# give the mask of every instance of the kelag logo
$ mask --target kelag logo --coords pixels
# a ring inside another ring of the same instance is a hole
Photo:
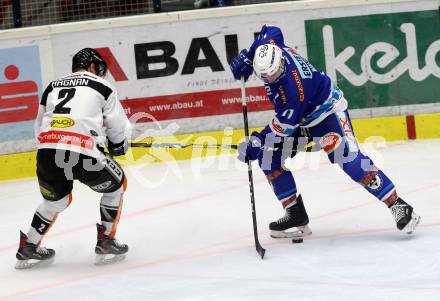
[[[24,47],[4,49],[0,49],[0,124],[22,121],[26,121],[35,119],[38,109],[39,97],[39,93],[42,87],[41,78],[40,62],[38,46],[31,46],[29,47]]]
[[[437,11],[424,11],[418,12],[374,15],[314,20],[305,21],[308,57],[313,64],[328,73],[344,91],[350,103],[350,108],[358,108],[414,104],[436,102],[440,100],[440,87],[439,83],[440,75],[440,19]]]

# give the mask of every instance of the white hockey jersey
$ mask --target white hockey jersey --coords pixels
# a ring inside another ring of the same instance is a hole
[[[100,153],[96,146],[105,145],[107,137],[112,143],[119,143],[126,139],[130,129],[130,124],[120,102],[115,88],[106,80],[86,71],[81,71],[66,76],[58,80],[53,81],[48,85],[41,98],[38,115],[35,124],[35,132],[39,143],[38,148],[53,148],[70,150],[94,157],[99,157]]]

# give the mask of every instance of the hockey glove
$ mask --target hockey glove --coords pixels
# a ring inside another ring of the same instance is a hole
[[[118,143],[115,144],[108,139],[107,140],[107,145],[108,151],[111,156],[121,156],[125,154],[127,152],[128,148],[128,143],[127,139],[124,139],[122,142]]]
[[[249,52],[254,53],[258,47],[259,46],[265,44],[274,44],[281,48],[285,47],[283,35],[281,31],[278,27],[265,24],[261,29],[259,34],[249,49]]]
[[[248,161],[252,161],[257,159],[263,148],[262,141],[264,142],[264,137],[261,133],[255,132],[253,132],[249,138],[249,140],[243,142],[238,145],[238,160],[243,161],[241,162],[247,163]]]
[[[230,63],[230,67],[232,72],[235,79],[238,80],[243,76],[246,82],[248,79],[253,71],[253,61],[252,63],[253,58],[251,54],[245,49],[243,49],[238,56],[232,59]]]

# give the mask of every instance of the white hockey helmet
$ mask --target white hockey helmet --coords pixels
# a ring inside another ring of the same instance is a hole
[[[260,46],[256,49],[253,64],[254,71],[258,78],[268,83],[272,83],[277,80],[284,70],[284,61],[282,51],[278,46],[270,44],[265,44]]]

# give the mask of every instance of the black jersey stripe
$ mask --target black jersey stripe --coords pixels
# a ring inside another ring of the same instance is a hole
[[[45,95],[44,102],[44,106],[46,102],[47,95],[51,92],[53,88],[72,88],[84,86],[90,87],[99,93],[107,100],[113,91],[113,89],[98,81],[92,80],[91,81],[90,76],[87,78],[65,78],[51,82],[50,86],[52,89]]]
[[[53,88],[51,84],[49,84],[46,88],[42,95],[40,103],[41,105],[46,106],[48,94],[51,92],[52,92]]]
[[[93,89],[100,93],[105,99],[106,100],[107,100],[113,91],[111,88],[97,81],[89,80],[88,81],[87,87],[88,86]]]

